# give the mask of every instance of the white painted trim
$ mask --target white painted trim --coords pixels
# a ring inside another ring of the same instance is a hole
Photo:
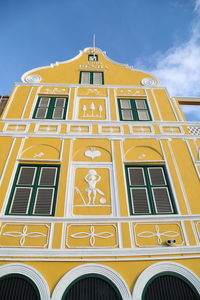
[[[153,125],[172,126],[177,127],[182,125],[191,126],[199,126],[200,123],[198,121],[194,122],[186,121],[176,121],[178,122],[172,121],[123,121],[117,120],[119,121],[109,120],[111,121],[101,120],[97,121],[93,120],[89,120],[87,121],[91,124],[100,124],[104,123],[110,126],[130,125],[134,124],[140,126]],[[1,118],[0,123],[15,123],[20,124],[21,122],[26,123],[51,123],[55,125],[55,123],[62,124],[77,125],[81,125],[85,124],[85,120],[63,120],[43,119],[32,119],[32,118],[21,120],[23,119],[15,118],[17,119],[9,118],[5,118],[7,119],[2,119]],[[193,135],[193,139],[198,139],[196,138],[198,137]]]
[[[199,258],[200,256],[198,253],[200,253],[200,246],[178,246],[170,247],[166,245],[162,246],[164,247],[158,246],[153,247],[135,248],[84,248],[80,249],[76,248],[70,249],[48,249],[18,248],[14,248],[14,254],[13,252],[13,248],[8,248],[10,247],[0,249],[0,256],[11,257],[16,257],[16,261],[18,257],[35,258],[49,258],[47,257],[56,258],[65,258],[69,257],[74,258],[84,258],[82,257],[91,258],[98,257],[102,258],[111,257],[126,257],[141,257],[150,256],[152,260],[158,256],[165,256],[170,257],[174,255],[185,255],[190,254],[191,258],[197,255],[197,253]]]
[[[170,167],[169,164],[169,160],[167,159],[164,147],[162,142],[161,140],[159,141],[162,152],[163,158],[164,156],[165,165],[167,170],[167,174],[169,179],[170,184],[170,188],[171,188],[175,204],[176,209],[177,207],[177,211],[180,215],[180,211],[181,212],[179,203],[177,194],[175,188],[176,185],[174,184],[174,180],[172,176],[171,175]],[[174,167],[175,169],[175,166]],[[177,170],[176,171],[177,173]]]
[[[175,109],[173,105],[173,101],[172,103],[171,98],[168,92],[167,88],[164,88],[165,91],[168,99],[168,101],[173,111],[174,115],[176,119],[176,121],[178,121],[178,117]]]
[[[82,255],[80,258],[68,257],[64,258],[60,257],[52,258],[37,258],[33,257],[29,258],[16,258],[18,259],[11,257],[0,257],[0,261],[23,261],[21,262],[30,261],[41,261],[66,262],[108,262],[112,261],[116,262],[116,258],[115,257],[103,258],[95,257],[97,258],[90,258],[84,257],[83,259]],[[163,259],[168,260],[174,260],[195,259],[200,259],[200,255],[184,255],[182,254],[178,256],[168,256],[162,257],[164,256],[159,256],[153,257],[153,260],[158,261],[163,261]],[[127,262],[134,261],[152,261],[152,256],[146,255],[148,256],[142,257],[117,257],[117,261],[129,261]]]
[[[26,100],[26,102],[24,106],[24,108],[21,115],[21,119],[25,118],[24,117],[24,115],[26,111],[27,106],[28,106],[31,95],[34,88],[33,85],[30,89],[28,96]]]
[[[36,270],[32,267],[28,265],[20,263],[9,263],[11,264],[7,264],[0,267],[0,276],[2,277],[11,274],[17,274],[26,276],[28,278],[33,281],[39,291],[40,297],[43,300],[50,300],[50,294],[49,287],[46,281],[42,275]]]
[[[138,215],[123,217],[114,217],[110,218],[110,216],[94,216],[90,215],[92,216],[78,217],[79,222],[84,223],[92,223],[95,219],[95,223],[108,222],[108,223],[113,222],[159,222],[161,218],[161,215]],[[44,222],[53,223],[75,223],[77,222],[77,218],[71,217],[55,217],[49,216],[51,217],[45,216],[19,216],[4,215],[0,216],[0,222],[28,222],[26,223],[33,222],[38,222],[40,223],[46,221]],[[168,215],[162,215],[162,222],[175,221],[200,221],[200,215],[198,214],[188,215],[174,214],[170,214]]]
[[[42,120],[38,119],[32,119],[32,117],[34,113],[38,99],[40,91],[43,87],[43,85],[42,85],[38,87],[36,91],[32,106],[30,111],[29,118],[32,122],[34,121],[35,123],[35,120],[40,121]]]
[[[121,295],[123,300],[132,300],[130,292],[126,283],[119,273],[108,267],[100,264],[94,264],[90,263],[92,264],[84,264],[79,266],[72,269],[63,276],[56,286],[53,292],[51,300],[61,300],[62,297],[67,287],[75,280],[80,277],[84,275],[90,274],[94,274],[101,275],[109,279],[117,288]]]
[[[30,126],[31,125],[23,122],[19,122],[21,123],[5,123],[4,127],[3,128],[2,133],[14,134],[20,134],[24,133],[22,134],[28,133],[28,131]],[[20,131],[21,130],[7,130],[8,126],[11,126],[9,125],[14,126],[25,126],[25,129]]]
[[[114,141],[111,141],[111,151],[113,166],[113,181],[115,194],[114,195],[114,200],[115,204],[113,208],[115,208],[116,211],[114,211],[114,215],[118,216],[119,218],[120,214],[119,198],[118,194],[119,196],[118,189],[117,174],[116,163],[115,156],[115,152]]]
[[[196,171],[197,176],[200,180],[200,173],[197,167],[197,164],[196,164],[194,156],[190,145],[188,141],[189,140],[185,140],[185,142],[187,146],[188,150],[190,154],[191,159],[193,163],[193,165]],[[198,156],[198,153],[197,154]]]
[[[8,102],[4,111],[1,118],[3,119],[1,120],[5,119],[10,108],[11,104],[12,103],[15,96],[16,92],[18,88],[18,86],[15,86],[12,92],[12,93],[11,97],[8,98]]]
[[[133,290],[132,299],[135,300],[141,300],[142,298],[142,294],[145,287],[149,280],[154,276],[160,273],[167,272],[172,272],[180,275],[187,279],[196,289],[200,295],[200,280],[195,273],[194,274],[191,270],[180,264],[172,262],[160,262],[154,264],[147,268],[141,273],[136,282]]]
[[[41,135],[46,135],[46,136],[54,134],[59,134],[61,129],[61,124],[52,124],[51,122],[47,122],[43,123],[43,120],[40,120],[40,122],[38,122],[35,124],[34,133],[37,133],[35,134],[39,133]],[[41,126],[56,126],[57,128],[57,130],[52,132],[50,131],[40,131],[39,128]]]
[[[200,103],[200,97],[196,97],[192,96],[191,97],[189,96],[177,96],[172,98],[176,99],[175,100],[183,102],[185,101],[186,102],[195,102]]]
[[[179,117],[178,121],[186,121],[184,119],[183,112],[182,112],[179,104],[176,100],[175,98],[171,98],[173,102],[174,106],[176,109]]]
[[[180,185],[182,192],[185,203],[187,210],[188,213],[191,214],[192,214],[191,211],[190,206],[187,195],[185,189],[182,178],[182,176],[181,176],[179,168],[175,158],[173,150],[169,140],[167,142],[173,162],[175,168],[180,184]]]
[[[0,187],[2,183],[5,175],[5,173],[7,169],[8,164],[10,160],[10,158],[12,154],[13,150],[16,140],[16,139],[15,137],[12,141],[11,148],[10,146],[9,152],[6,159],[4,166],[3,171],[0,178]]]
[[[19,158],[21,154],[21,152],[23,148],[25,140],[25,137],[24,139],[22,138],[20,145],[18,149],[18,152],[16,157],[16,161],[14,165],[13,170],[9,170],[12,171],[8,187],[6,193],[2,208],[2,212],[1,215],[5,215],[5,212],[9,201],[9,197],[13,186],[14,180],[16,173],[16,172],[18,165],[18,161],[17,161]]]
[[[149,89],[149,92],[151,92],[155,105],[157,109],[158,114],[160,119],[159,121],[163,121],[162,115],[159,107],[157,101],[155,94],[153,89]]]

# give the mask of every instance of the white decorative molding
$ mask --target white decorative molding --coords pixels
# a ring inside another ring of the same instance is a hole
[[[163,246],[163,238],[161,237],[165,237],[165,241],[166,241],[166,237],[171,238],[177,237],[181,236],[182,240],[182,243],[178,244],[174,244],[177,246],[181,246],[185,244],[181,226],[180,225],[179,223],[135,223],[134,226],[135,244],[139,247],[150,247],[150,245],[144,246],[145,245],[141,245],[137,242],[136,237],[142,238],[146,239],[154,237],[157,239],[157,245],[154,246]],[[180,231],[180,232],[170,230],[164,231],[163,232],[160,228],[160,225],[176,225],[179,227]],[[150,231],[148,230],[137,233],[136,232],[136,227],[139,225],[152,225],[154,228],[154,230]]]
[[[66,238],[68,240],[68,237],[70,237],[74,239],[88,239],[89,242],[89,248],[91,247],[95,248],[115,248],[119,245],[117,230],[116,226],[112,224],[97,224],[99,225],[93,224],[83,224],[80,223],[76,224],[71,224],[68,226],[67,227],[67,233],[69,229],[69,228],[73,226],[88,225],[88,231],[74,232],[76,233],[70,234],[68,236],[68,232]],[[96,240],[96,238],[104,239],[108,239],[115,236],[116,240],[116,243],[111,246],[105,246],[106,242],[105,243],[103,246],[95,246]],[[109,226],[114,228],[115,233],[110,232],[106,231],[98,232],[98,229],[96,233],[95,229],[101,226]],[[79,247],[77,246],[73,247],[68,244],[68,241],[65,242],[68,248],[88,248],[87,246],[80,245],[82,246]]]
[[[152,265],[144,270],[140,275],[137,280],[134,287],[132,297],[133,300],[141,300],[143,291],[146,285],[151,278],[160,273],[166,272],[170,272],[178,274],[187,279],[196,289],[199,294],[200,294],[200,280],[195,273],[194,273],[190,270],[184,266],[180,264],[172,262],[161,262]]]
[[[40,75],[27,75],[29,76],[25,77],[25,81],[29,83],[39,83],[41,80],[42,79]]]
[[[96,157],[100,157],[101,155],[101,153],[98,149],[97,151],[95,147],[91,147],[90,150],[85,151],[84,155],[87,157],[91,158],[92,160],[96,158]]]
[[[91,274],[96,274],[108,278],[118,290],[123,300],[130,300],[132,299],[131,294],[126,283],[122,277],[117,272],[106,266],[99,264],[94,264],[90,263],[92,264],[84,264],[75,268],[71,270],[63,276],[56,286],[53,292],[51,300],[61,300],[64,293],[68,286],[73,283],[73,281],[80,277],[84,275]]]
[[[17,274],[26,276],[29,279],[33,281],[36,286],[38,290],[40,295],[40,299],[45,300],[50,300],[50,294],[49,287],[46,281],[41,274],[32,267],[31,266],[19,263],[10,263],[12,264],[7,264],[0,267],[0,277],[1,277],[12,274]]]
[[[157,87],[158,85],[158,83],[155,79],[151,78],[144,78],[141,80],[141,84],[144,86],[151,87]]]
[[[4,245],[1,243],[0,247],[13,247],[11,248],[18,247],[39,248],[41,247],[45,248],[48,244],[49,240],[49,237],[50,225],[44,224],[24,224],[16,223],[18,224],[12,223],[4,223],[1,227],[0,231],[0,235],[15,238],[19,238],[19,245]],[[32,246],[28,246],[24,245],[27,238],[40,238],[43,237],[45,238],[45,243],[42,245]],[[37,226],[35,227],[41,226],[45,227],[47,231],[46,234],[41,232],[35,231],[28,232],[29,228],[30,225],[32,227]],[[22,226],[21,231],[12,230],[6,231],[3,229],[10,225],[11,226]]]

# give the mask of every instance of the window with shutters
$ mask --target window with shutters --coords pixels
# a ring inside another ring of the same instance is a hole
[[[34,119],[50,119],[61,120],[65,119],[66,115],[68,98],[67,100],[66,96],[65,98],[61,97],[39,97],[37,103],[33,116]]]
[[[130,212],[133,216],[133,214],[172,214],[176,213],[176,210],[170,185],[166,170],[164,166],[149,166],[151,165],[145,166],[138,165],[136,166],[129,165],[125,167],[127,179],[127,185],[128,193],[130,208]]]
[[[104,84],[104,79],[103,72],[93,72],[85,71],[81,71],[80,74],[80,83],[83,84],[98,84],[100,85]]]
[[[125,121],[151,121],[151,117],[148,105],[146,100],[144,99],[129,99],[121,98],[123,99],[118,99],[118,104],[120,120]]]
[[[14,215],[54,215],[55,209],[59,175],[59,166],[51,165],[30,165],[22,164],[18,166],[16,174],[7,209],[5,214]]]

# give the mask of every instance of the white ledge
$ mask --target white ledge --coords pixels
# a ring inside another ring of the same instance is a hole
[[[200,257],[200,246],[184,246],[178,247],[161,246],[159,247],[135,248],[126,248],[121,249],[117,248],[111,248],[107,249],[103,248],[95,248],[67,249],[30,249],[26,248],[22,249],[16,248],[4,248],[0,249],[0,256],[11,257],[59,257],[90,257],[110,257],[117,256],[121,257],[127,256],[125,257],[149,256],[153,256],[152,257],[160,255],[170,255],[199,254]]]

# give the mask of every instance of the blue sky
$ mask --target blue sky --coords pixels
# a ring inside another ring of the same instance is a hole
[[[0,94],[10,94],[14,82],[20,81],[21,75],[29,69],[72,58],[82,49],[92,45],[92,35],[96,33],[96,46],[107,52],[108,56],[114,60],[131,65],[138,69],[149,71],[157,76],[163,86],[167,86],[171,95],[200,96],[200,0],[104,0],[98,1],[90,0],[0,0],[1,17],[0,22],[0,36],[1,40],[0,57]]]

